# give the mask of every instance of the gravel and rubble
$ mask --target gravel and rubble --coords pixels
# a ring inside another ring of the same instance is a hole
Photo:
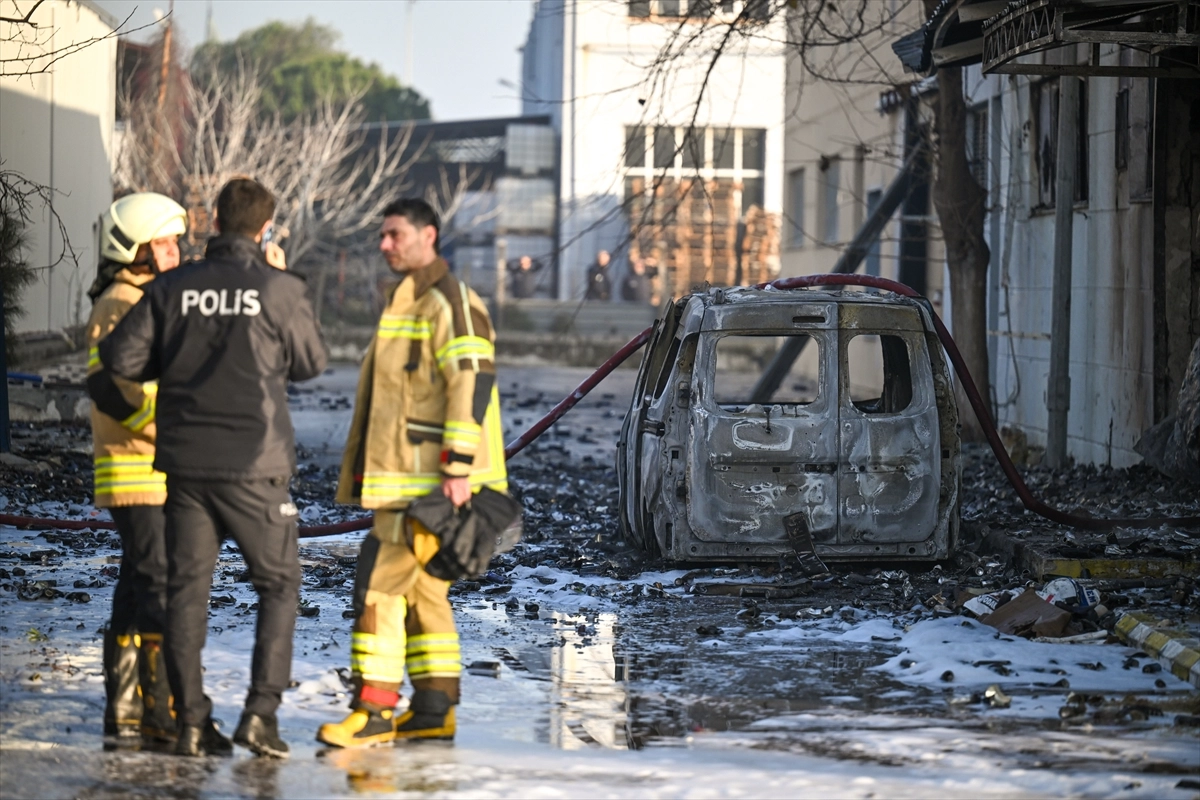
[[[988,452],[968,447],[964,469],[964,548],[949,562],[930,565],[831,565],[831,573],[807,576],[795,563],[725,565],[688,569],[649,560],[619,538],[612,450],[634,377],[619,372],[510,464],[511,489],[525,509],[525,538],[477,580],[457,583],[451,593],[462,626],[466,674],[457,763],[465,774],[442,788],[427,771],[405,775],[387,756],[327,754],[310,764],[308,789],[277,775],[268,789],[222,766],[203,785],[233,796],[321,796],[380,782],[383,790],[508,796],[561,784],[565,794],[677,796],[681,770],[721,787],[724,796],[795,796],[796,792],[902,796],[954,790],[983,796],[1062,793],[1130,797],[1188,796],[1187,774],[1200,770],[1200,694],[1112,632],[1122,611],[1148,612],[1184,629],[1200,629],[1200,597],[1193,577],[1079,581],[1100,593],[1100,603],[1051,605],[1070,617],[1057,641],[1002,633],[963,608],[974,598],[1004,591],[1011,598],[1046,585],[986,548],[980,525],[1050,542],[1066,555],[1125,552],[1194,562],[1199,542],[1189,530],[1119,531],[1099,539],[1046,524],[1024,511]],[[99,635],[119,561],[119,544],[113,532],[0,530],[0,712],[0,750],[99,749]],[[285,696],[284,737],[308,743],[316,725],[341,712],[346,701],[349,608],[359,533],[301,542],[304,577],[292,691]],[[13,445],[26,464],[0,464],[0,512],[4,514],[79,519],[107,516],[90,507],[90,438],[86,427],[61,423],[16,428]],[[354,370],[342,366],[292,395],[302,464],[292,489],[305,525],[361,517],[362,510],[334,505],[341,431],[349,422]],[[1103,515],[1196,515],[1200,505],[1195,493],[1149,469],[1025,468],[1032,491],[1056,506]],[[214,578],[207,682],[223,718],[234,719],[248,673],[255,599],[236,548],[225,547]],[[530,426],[587,372],[522,367],[504,372],[501,388],[508,439]],[[609,780],[630,766],[563,754],[547,767],[548,751],[622,750],[656,752],[633,768],[648,771],[641,785]],[[44,756],[33,755],[0,767],[0,777],[31,774]],[[740,763],[751,771],[750,784],[729,778]],[[290,770],[316,747],[298,745]],[[542,747],[531,763],[516,744]]]

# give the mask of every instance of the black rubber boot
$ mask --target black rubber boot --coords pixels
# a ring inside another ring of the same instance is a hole
[[[274,716],[268,717],[244,711],[233,739],[234,743],[252,750],[256,755],[282,759],[289,757],[289,746],[279,737],[277,720]]]
[[[143,706],[143,711],[140,729],[143,736],[160,741],[167,742],[176,740],[176,725],[172,708],[173,702],[167,677],[164,657],[161,645],[161,635],[142,635],[142,643],[139,653],[139,676]]]
[[[449,740],[453,739],[456,731],[456,725],[454,705],[446,692],[438,690],[416,689],[413,695],[408,709],[396,721],[395,740],[422,739]]]
[[[119,635],[110,630],[104,632],[103,645],[103,667],[105,680],[106,702],[104,718],[104,736],[130,737],[139,735],[143,711],[138,679],[138,649],[135,635],[131,633]]]
[[[220,733],[210,718],[199,726],[185,725],[180,727],[174,753],[179,756],[202,757],[210,755],[223,756],[231,755],[233,751],[233,745],[231,741]]]

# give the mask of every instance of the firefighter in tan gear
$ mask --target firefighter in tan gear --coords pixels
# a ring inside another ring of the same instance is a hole
[[[94,304],[86,332],[89,350],[88,388],[95,401],[91,413],[94,444],[94,505],[109,509],[122,543],[122,559],[108,628],[104,635],[103,652],[106,699],[104,726],[105,735],[150,737],[169,741],[175,737],[169,689],[162,652],[167,580],[163,506],[166,496],[166,477],[152,468],[155,451],[155,385],[130,382],[111,376],[101,365],[96,347],[142,297],[144,288],[158,274],[179,266],[180,256],[177,240],[186,230],[186,211],[170,198],[154,193],[137,193],[116,200],[101,219],[101,260],[96,281],[89,292]],[[100,412],[96,402],[113,413]]]
[[[454,277],[438,254],[439,218],[425,201],[405,198],[385,208],[380,248],[391,269],[404,277],[393,292],[362,365],[353,418],[341,470],[337,501],[376,510],[373,528],[361,546],[356,579],[350,662],[356,686],[348,718],[319,728],[317,740],[339,747],[367,746],[405,739],[450,739],[454,737],[461,669],[459,641],[448,599],[449,583],[431,577],[421,568],[438,551],[438,538],[404,513],[411,501],[438,490],[460,507],[484,486],[506,492],[507,481],[494,362],[494,337],[486,307],[474,292]],[[406,668],[414,691],[406,712],[398,716],[394,712]]]

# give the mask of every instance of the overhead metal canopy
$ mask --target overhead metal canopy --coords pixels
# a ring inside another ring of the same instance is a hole
[[[982,63],[984,73],[1044,74],[1057,75],[1175,77],[1200,78],[1200,0],[943,0],[921,29],[894,42],[893,49],[907,69],[927,75],[942,67],[954,67]],[[1091,46],[1088,64],[1077,64],[1075,58],[1063,59],[1071,63],[1032,63],[1021,57],[1083,43]],[[1120,65],[1099,63],[1101,44],[1115,44],[1156,58],[1121,59]]]
[[[984,22],[982,63],[984,73],[1050,75],[1177,77],[1200,78],[1200,0],[1014,0],[1000,13]],[[1040,64],[1018,60],[1023,56],[1077,44],[1092,45],[1088,63]],[[1100,63],[1100,44],[1115,44],[1158,56],[1158,64],[1105,65]]]

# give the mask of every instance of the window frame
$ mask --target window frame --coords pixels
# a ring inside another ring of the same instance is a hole
[[[748,407],[752,405],[792,407],[821,414],[827,405],[825,354],[822,349],[828,339],[825,330],[779,331],[740,330],[703,331],[701,340],[706,350],[705,357],[711,368],[703,371],[697,370],[695,374],[703,377],[702,396],[705,407],[712,411],[725,414],[745,414]],[[717,398],[717,366],[718,350],[721,342],[731,338],[776,340],[776,353],[782,346],[782,340],[794,336],[805,336],[817,347],[816,355],[817,373],[815,377],[815,394],[806,402],[782,402],[774,400],[759,404],[747,402],[720,402]]]

